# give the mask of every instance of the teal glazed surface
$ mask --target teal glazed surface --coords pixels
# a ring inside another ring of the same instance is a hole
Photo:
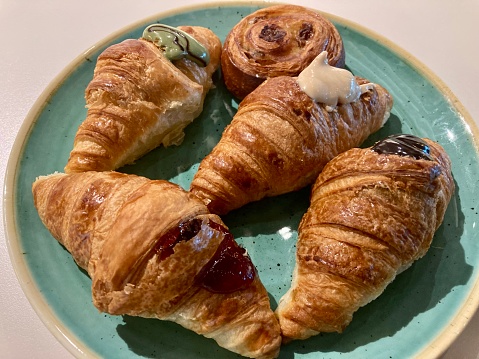
[[[280,358],[403,358],[418,355],[452,324],[463,304],[470,295],[477,280],[478,246],[478,232],[475,226],[479,210],[477,200],[479,174],[477,145],[463,114],[455,107],[441,88],[404,56],[393,50],[386,43],[342,20],[333,18],[345,42],[347,67],[355,74],[365,77],[386,87],[396,100],[389,121],[382,129],[367,140],[365,147],[390,134],[402,132],[430,138],[442,144],[452,159],[454,176],[457,188],[441,226],[427,255],[398,277],[379,298],[357,312],[350,326],[341,334],[323,334],[304,341],[298,341],[282,347]],[[92,303],[89,277],[76,266],[70,255],[49,233],[42,224],[33,205],[30,186],[37,176],[63,171],[71,149],[75,132],[86,115],[83,93],[92,76],[97,56],[107,46],[127,38],[139,38],[145,26],[156,21],[174,26],[185,24],[209,27],[223,40],[233,25],[259,7],[234,5],[191,9],[164,17],[160,16],[138,24],[106,43],[102,43],[75,64],[74,69],[62,80],[40,110],[28,119],[32,124],[15,167],[14,200],[14,219],[17,232],[18,251],[11,254],[15,265],[27,267],[28,276],[19,281],[32,281],[38,293],[29,298],[37,311],[48,310],[58,319],[59,326],[49,324],[52,331],[59,331],[71,341],[71,351],[79,356],[84,352],[91,352],[100,357],[117,358],[233,358],[238,356],[217,346],[215,342],[190,332],[175,324],[158,320],[106,315],[98,312]],[[309,187],[298,192],[248,205],[223,217],[239,242],[246,247],[270,296],[273,310],[289,286],[293,267],[298,223],[308,205]],[[184,142],[180,147],[158,148],[130,166],[124,167],[120,171],[171,180],[187,189],[200,161],[213,147],[236,111],[237,103],[223,86],[220,72],[214,75],[216,87],[208,94],[202,115],[187,128]],[[40,303],[47,303],[47,309],[41,309]]]

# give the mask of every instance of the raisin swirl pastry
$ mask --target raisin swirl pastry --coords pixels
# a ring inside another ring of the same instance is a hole
[[[278,355],[281,338],[278,323],[270,306],[268,295],[257,274],[255,268],[245,250],[237,244],[225,225],[218,216],[210,214],[205,206],[193,196],[176,185],[169,182],[113,172],[85,172],[70,174],[58,173],[38,178],[33,185],[34,203],[41,219],[49,231],[72,255],[77,264],[87,271],[92,280],[93,303],[100,311],[116,315],[128,315],[172,321],[209,338],[216,340],[220,346],[247,357],[273,358]]]
[[[422,139],[409,135],[395,135],[377,143],[371,148],[354,148],[339,155],[327,164],[312,188],[310,207],[302,219],[299,226],[296,259],[291,288],[280,300],[276,311],[285,341],[293,339],[304,339],[322,332],[341,332],[350,322],[356,310],[378,297],[393,279],[428,251],[435,232],[442,223],[445,212],[454,190],[450,159],[442,147],[429,139]]]
[[[85,90],[87,116],[78,128],[71,153],[65,168],[66,173],[115,170],[124,165],[129,164],[153,149],[161,145],[167,146],[180,144],[184,136],[183,130],[201,113],[205,97],[213,84],[212,75],[220,65],[221,43],[218,37],[209,29],[195,26],[180,26],[178,34],[192,37],[191,41],[195,41],[202,45],[209,55],[209,62],[202,64],[187,57],[172,61],[167,57],[163,47],[143,38],[126,40],[108,47],[99,55],[94,72],[93,78]]]
[[[329,64],[333,66],[343,67],[345,63],[345,53],[341,36],[334,25],[320,13],[301,6],[291,5],[276,5],[259,10],[247,16],[234,26],[225,39],[221,60],[222,71],[226,87],[237,98],[242,99],[253,90],[267,78],[279,76],[297,76],[321,51],[327,51]]]

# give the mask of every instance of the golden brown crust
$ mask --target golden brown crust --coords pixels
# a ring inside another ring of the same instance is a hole
[[[285,341],[293,339],[304,339],[321,332],[341,331],[349,324],[355,311],[379,296],[395,276],[425,254],[431,243],[434,234],[441,223],[454,189],[449,158],[440,145],[429,140],[424,140],[429,144],[434,161],[417,160],[412,157],[379,154],[369,149],[353,149],[341,154],[328,163],[313,186],[310,206],[300,223],[295,268],[291,288],[280,301],[276,313],[279,319]]]
[[[206,94],[212,85],[212,75],[219,65],[221,49],[220,40],[211,30],[199,27],[179,27],[184,31],[190,33],[209,50],[211,61],[207,67],[201,67],[189,59],[184,59],[171,63],[154,44],[145,40],[129,39],[109,47],[98,57],[93,78],[84,93],[88,110],[86,118],[79,127],[74,140],[74,146],[65,169],[65,173],[82,172],[92,170],[99,171],[114,170],[133,161],[159,145],[179,144],[183,138],[183,129],[201,113]]]
[[[328,51],[328,61],[331,66],[344,67],[345,61],[345,53],[343,44],[340,34],[332,23],[318,12],[304,7],[293,5],[276,5],[259,10],[247,16],[234,26],[225,39],[221,60],[222,70],[225,83],[227,87],[236,97],[241,99],[251,92],[267,78],[281,76],[297,76],[318,55],[323,51]]]
[[[51,232],[71,253],[78,265],[87,270],[92,279],[92,295],[95,306],[101,311],[116,315],[125,314],[173,321],[191,330],[217,341],[221,346],[245,356],[263,358],[272,358],[278,355],[281,339],[279,325],[270,307],[268,295],[258,276],[246,288],[224,293],[211,292],[200,283],[202,270],[214,256],[227,234],[212,224],[226,228],[219,217],[209,213],[205,205],[194,196],[172,183],[161,180],[150,180],[142,177],[111,172],[85,172],[73,174],[55,174],[38,178],[33,185],[34,203],[44,224]],[[171,252],[165,252],[160,245],[171,231],[189,220],[199,220],[202,226],[192,238],[178,241]]]
[[[326,106],[314,101],[300,89],[295,78],[284,76],[280,76],[266,81],[242,101],[231,123],[225,130],[219,142],[208,156],[203,159],[189,189],[205,202],[213,213],[222,214],[267,196],[274,196],[299,189],[313,182],[325,164],[336,155],[353,147],[358,146],[372,133],[378,130],[387,118],[392,105],[392,98],[386,90],[377,84],[354,103],[341,105],[334,111],[328,111]],[[357,78],[360,84],[368,81]]]

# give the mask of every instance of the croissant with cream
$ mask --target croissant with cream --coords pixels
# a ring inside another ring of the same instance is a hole
[[[340,332],[351,322],[354,311],[378,297],[394,278],[427,252],[436,231],[441,224],[454,189],[450,160],[443,148],[433,141],[408,135],[397,135],[376,143],[373,147],[364,149],[355,148],[339,155],[326,165],[312,189],[310,206],[299,225],[296,260],[291,287],[280,300],[276,311],[285,341],[293,339],[304,339],[322,332]]]
[[[183,129],[201,113],[205,97],[212,85],[212,75],[220,65],[221,43],[219,39],[211,30],[200,27],[181,26],[177,29],[192,36],[188,41],[195,41],[203,46],[209,56],[208,65],[187,57],[171,61],[165,55],[164,46],[157,46],[154,42],[143,39],[129,39],[109,47],[99,55],[94,72],[94,75],[85,92],[87,116],[80,126],[75,136],[73,148],[65,168],[66,173],[113,170],[130,163],[151,150],[161,145],[180,144],[184,136]],[[157,27],[168,28],[161,24]]]
[[[249,203],[270,196],[274,196],[297,190],[313,183],[324,165],[336,155],[360,144],[371,134],[381,128],[388,118],[393,101],[387,90],[362,78],[355,78],[359,85],[367,85],[369,90],[365,92],[354,102],[339,104],[333,109],[326,104],[317,102],[302,90],[296,78],[285,76],[268,79],[242,101],[230,125],[225,129],[219,142],[201,162],[191,184],[190,191],[204,201],[212,213],[223,214]]]
[[[226,87],[237,98],[242,99],[266,79],[270,77],[283,76],[296,76],[318,55],[323,51],[327,51],[330,66],[345,67],[345,53],[342,39],[336,27],[324,16],[317,11],[294,5],[277,5],[258,10],[242,19],[239,23],[234,26],[225,39],[221,60],[222,71]]]
[[[209,213],[203,203],[177,185],[161,180],[151,180],[143,177],[111,172],[58,173],[38,178],[33,185],[34,203],[41,219],[50,232],[72,255],[77,264],[86,270],[91,278],[93,303],[100,311],[116,315],[128,315],[172,321],[209,338],[216,340],[220,346],[247,357],[272,358],[278,355],[281,338],[278,323],[270,307],[268,295],[246,251],[236,243],[229,231],[219,217]]]

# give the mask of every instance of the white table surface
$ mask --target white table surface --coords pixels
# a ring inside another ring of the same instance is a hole
[[[154,14],[191,4],[201,4],[209,1],[197,0],[129,0],[94,0],[71,1],[49,0],[0,0],[0,185],[4,188],[4,176],[10,152],[15,138],[25,116],[37,98],[58,73],[76,57],[98,41],[125,26]],[[413,55],[443,80],[477,122],[479,118],[479,42],[478,38],[479,0],[405,0],[397,1],[367,0],[294,0],[289,3],[313,7],[358,23],[386,37]],[[0,358],[68,358],[72,355],[58,342],[39,319],[22,291],[11,264],[2,222],[0,226],[0,273],[1,277],[0,304]],[[476,314],[462,333],[444,355],[443,358],[478,358],[479,315]]]

